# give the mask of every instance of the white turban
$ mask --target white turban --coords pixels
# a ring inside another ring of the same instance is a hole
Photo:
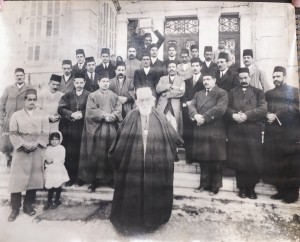
[[[152,92],[150,88],[151,87],[144,87],[142,88],[138,88],[136,91],[137,100],[138,99],[150,97],[153,97]]]

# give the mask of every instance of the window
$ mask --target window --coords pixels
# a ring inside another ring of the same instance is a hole
[[[28,60],[31,61],[33,60],[33,46],[30,46],[28,49]]]
[[[35,50],[34,59],[36,61],[38,61],[40,57],[40,46],[35,46]]]
[[[52,20],[48,20],[47,22],[46,31],[46,36],[51,36],[52,30]]]
[[[191,18],[173,19],[168,19],[165,24],[165,33],[166,35],[181,34],[185,34],[192,33],[194,34],[199,32],[199,20],[195,17]]]

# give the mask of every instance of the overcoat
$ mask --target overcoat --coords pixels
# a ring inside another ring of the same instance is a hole
[[[58,91],[63,92],[61,93],[66,93],[74,90],[74,76],[70,75],[68,80],[66,82],[64,75],[63,75],[61,79],[61,83],[59,89],[58,87]]]
[[[254,172],[260,174],[263,166],[262,135],[262,121],[265,117],[267,113],[267,105],[263,91],[249,85],[244,94],[241,85],[231,90],[228,95],[229,96],[229,100],[227,112],[228,122],[227,128],[228,148],[228,158],[229,166],[235,170],[242,172]],[[233,120],[232,115],[239,112],[242,112],[246,114],[247,118],[246,122],[239,124]]]
[[[219,70],[216,76],[216,84],[221,88],[227,91],[228,92],[232,89],[237,86],[239,86],[239,82],[237,74],[230,70],[227,70],[225,74],[221,77],[220,76],[220,72]]]
[[[108,160],[108,151],[116,135],[118,123],[122,121],[122,107],[117,95],[110,90],[104,92],[100,89],[95,92],[90,94],[87,101],[85,120],[80,150],[80,156],[78,177],[85,182],[93,182],[97,179],[103,179],[108,180],[112,178],[112,167]],[[116,115],[116,121],[108,123],[104,119],[104,115],[107,113]]]
[[[32,86],[25,84],[24,84],[21,89],[18,88],[16,84],[15,84],[5,88],[5,89],[0,100],[0,118],[3,123],[2,127],[1,128],[0,147],[0,151],[2,152],[9,153],[13,151],[13,147],[10,141],[9,134],[8,135],[10,119],[13,113],[24,108],[24,103],[26,90]]]
[[[228,96],[226,91],[222,89],[215,85],[206,96],[206,90],[203,90],[197,92],[189,108],[190,118],[192,118],[197,114],[202,114],[206,122],[200,126],[194,125],[194,139],[192,153],[192,159],[199,161],[208,161],[225,160],[227,159],[226,144],[226,131],[225,124],[223,120],[223,116],[226,112],[228,104]]]
[[[99,89],[98,80],[100,79],[100,75],[99,74],[95,72],[92,74],[94,74],[93,76],[93,80],[91,80],[86,70],[85,75],[85,84],[84,89],[90,92],[93,92]]]
[[[75,76],[76,74],[83,73],[85,72],[86,68],[85,63],[82,67],[82,69],[79,69],[78,64],[77,62],[73,67],[72,65],[72,75]]]
[[[207,66],[205,60],[202,65],[201,73],[210,72],[210,73],[214,73],[215,75],[217,74],[219,70],[217,64],[215,62],[211,61],[209,66]]]
[[[183,142],[182,140],[163,115],[158,112],[153,108],[149,118],[149,124],[145,156],[142,133],[143,132],[140,114],[138,109],[134,109],[126,116],[119,129],[115,140],[109,152],[111,161],[114,167],[115,188],[110,219],[114,225],[137,226],[143,227],[148,226],[156,227],[167,222],[171,215],[173,200],[173,185],[174,161],[178,161],[177,148],[181,146]]]
[[[122,105],[122,117],[124,118],[128,113],[130,111],[133,109],[135,97],[135,92],[133,82],[134,81],[126,76],[121,86],[120,86],[119,82],[116,77],[110,80],[110,84],[109,89],[111,90],[119,96],[123,96],[127,98],[127,101],[123,104]]]
[[[33,189],[41,189],[44,185],[44,157],[49,135],[49,122],[46,113],[36,108],[31,116],[23,108],[12,115],[9,128],[10,134],[10,138],[14,148],[14,150],[11,167],[8,189],[9,193],[16,193]],[[25,152],[22,148],[22,145],[26,142],[37,142],[38,145],[37,149],[29,153]]]
[[[300,147],[299,143],[300,139],[299,106],[299,89],[286,84],[282,85],[266,92],[266,99],[268,107],[268,112],[276,114],[279,122],[276,120],[270,124],[266,122],[265,130],[264,157],[265,172],[264,177],[265,175],[264,181],[278,186],[293,183],[299,186],[300,184],[300,162],[299,164]]]
[[[110,79],[114,78],[116,75],[115,71],[116,69],[116,68],[112,63],[110,60],[107,68],[104,68],[104,66],[102,62],[100,65],[96,66],[95,72],[99,74],[101,76],[103,76],[105,73],[108,74],[109,78]]]
[[[175,76],[171,89],[168,91],[166,91],[166,87],[169,83],[169,75],[160,78],[159,82],[156,87],[156,91],[159,96],[157,104],[157,109],[160,113],[164,114],[164,111],[168,103],[168,100],[171,99],[171,103],[174,113],[178,129],[178,133],[182,136],[183,130],[183,124],[182,111],[181,102],[180,98],[184,95],[185,91],[185,84],[184,80],[180,77],[176,75]]]

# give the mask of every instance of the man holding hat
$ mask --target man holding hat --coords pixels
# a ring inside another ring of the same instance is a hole
[[[239,85],[239,82],[238,77],[235,73],[228,69],[229,66],[228,63],[229,58],[227,53],[223,52],[220,52],[217,62],[218,68],[218,72],[216,76],[216,81],[218,86],[228,92],[235,87]]]
[[[263,160],[262,140],[261,125],[263,120],[267,113],[267,105],[263,91],[250,85],[250,73],[248,68],[239,68],[238,71],[240,85],[229,91],[229,102],[227,111],[228,123],[227,127],[228,149],[228,159],[229,167],[235,170],[236,174],[237,186],[239,189],[239,197],[243,198],[247,197],[251,199],[256,199],[255,186],[259,182],[261,175]]]
[[[183,132],[183,128],[182,111],[181,102],[180,98],[184,95],[185,91],[185,83],[182,77],[178,76],[176,73],[176,65],[175,61],[170,61],[168,65],[168,75],[161,77],[156,87],[156,91],[159,96],[157,104],[157,110],[162,113],[166,115],[167,119],[172,125],[175,130],[182,136]]]
[[[77,178],[78,174],[79,157],[80,153],[80,147],[84,123],[86,108],[87,99],[90,92],[84,89],[85,83],[85,75],[82,73],[77,73],[74,78],[74,90],[65,94],[61,99],[59,103],[58,112],[61,117],[59,128],[63,136],[62,144],[66,150],[66,154],[65,165],[69,175],[70,179],[64,186],[70,186],[76,183],[76,185],[80,186],[84,183]]]
[[[85,84],[84,89],[90,92],[93,92],[99,89],[98,82],[99,78],[100,80],[100,75],[95,71],[96,67],[96,63],[94,59],[94,57],[87,57],[86,60],[86,65],[85,80]]]
[[[218,70],[218,65],[212,61],[213,53],[213,51],[212,46],[205,46],[204,51],[204,55],[205,61],[203,63],[201,72],[211,72],[215,73],[215,75],[217,74],[219,69]]]
[[[11,154],[13,151],[13,147],[10,141],[9,136],[9,125],[10,119],[13,113],[20,110],[24,107],[24,99],[26,91],[30,86],[25,83],[25,74],[24,69],[20,68],[16,68],[14,76],[15,76],[15,84],[6,87],[4,91],[0,100],[0,129],[1,127],[0,135],[1,133],[0,142],[0,151],[4,153],[6,157],[7,161],[7,165],[9,168],[12,158]]]
[[[108,48],[102,48],[101,51],[101,55],[102,63],[96,67],[95,71],[101,76],[102,76],[106,73],[108,74],[109,78],[110,79],[114,78],[116,74],[115,71],[116,67],[114,66],[110,60],[110,49]]]
[[[176,65],[176,66],[180,63],[178,59],[177,58],[177,47],[175,43],[170,43],[168,47],[168,58],[164,61],[165,69],[166,70],[168,69],[168,65],[170,61],[174,61]]]
[[[136,56],[137,52],[136,51],[136,47],[132,46],[131,45],[128,49],[127,56],[128,57],[125,61],[126,67],[126,74],[127,78],[133,79],[134,78],[134,74],[136,70],[141,68],[141,61],[139,60],[137,60]]]
[[[178,64],[177,67],[177,74],[183,78],[183,80],[189,79],[193,75],[193,71],[191,65],[191,63],[189,61],[189,53],[188,49],[182,49],[180,54],[181,56],[182,63]]]
[[[226,129],[223,117],[226,112],[228,104],[228,97],[227,92],[216,85],[215,72],[207,72],[203,74],[203,84],[205,89],[196,93],[189,107],[189,112],[190,118],[196,122],[194,129],[194,134],[192,153],[192,160],[200,162],[201,171],[200,180],[200,185],[195,191],[210,190],[209,194],[213,196],[219,192],[219,188],[222,187],[222,169],[223,161],[227,160],[226,143]]]
[[[266,177],[265,182],[275,185],[278,193],[270,197],[274,199],[282,200],[287,203],[293,203],[297,201],[299,194],[300,177],[299,152],[299,140],[300,136],[299,127],[299,89],[291,86],[286,83],[286,69],[281,66],[275,66],[273,73],[273,81],[275,85],[275,88],[266,92],[266,99],[268,107],[268,112],[266,116],[267,120],[265,128],[265,167]]]
[[[76,56],[77,62],[72,68],[72,75],[75,76],[75,74],[80,73],[84,73],[85,69],[86,69],[85,66],[85,53],[83,49],[77,49],[76,52]]]
[[[72,91],[74,88],[73,81],[72,68],[72,64],[71,60],[63,60],[62,62],[62,66],[63,74],[61,78],[61,82],[59,87],[58,90],[59,91],[63,93],[66,93]]]
[[[109,151],[110,160],[114,166],[115,176],[115,187],[110,218],[114,226],[121,232],[127,231],[131,232],[152,231],[169,220],[172,211],[173,197],[173,176],[174,166],[173,162],[178,160],[177,153],[177,148],[181,146],[183,141],[166,119],[164,115],[160,113],[154,108],[155,104],[155,98],[152,94],[152,90],[148,87],[144,87],[137,89],[137,108],[132,110],[125,118],[118,130],[116,138]]]
[[[183,118],[183,134],[184,144],[186,156],[186,161],[188,164],[193,162],[192,155],[193,143],[193,138],[195,122],[191,120],[189,115],[188,108],[190,105],[194,97],[197,92],[204,89],[203,82],[203,76],[201,73],[201,65],[202,61],[198,58],[192,58],[191,61],[191,65],[193,72],[193,76],[185,81],[185,92],[182,98],[183,110],[182,108]]]
[[[61,117],[58,113],[58,108],[59,102],[64,93],[58,91],[62,78],[62,77],[58,75],[52,74],[50,78],[49,87],[45,88],[41,92],[39,95],[39,101],[38,105],[44,112],[48,114],[48,117],[50,125],[50,133],[56,131],[58,131],[59,127],[59,122]]]
[[[246,68],[247,67],[249,69],[250,73],[250,79],[251,77],[250,85],[252,86],[263,90],[266,91],[266,88],[270,89],[270,87],[268,85],[266,76],[265,72],[261,70],[256,66],[255,67],[253,57],[253,53],[252,49],[244,49],[243,52],[243,62]]]
[[[37,91],[34,89],[26,89],[24,96],[25,100],[24,104],[24,108],[14,113],[11,117],[9,128],[11,141],[13,145],[14,149],[9,181],[8,190],[11,195],[11,201],[12,211],[7,221],[14,221],[18,215],[21,205],[21,192],[26,191],[25,198],[23,204],[23,211],[30,216],[34,215],[36,213],[32,206],[35,199],[36,189],[42,189],[44,186],[44,177],[43,173],[45,149],[48,143],[49,133],[49,122],[46,113],[36,107],[37,99]]]
[[[133,80],[127,77],[126,74],[126,67],[125,62],[121,61],[117,62],[116,71],[116,77],[112,79],[110,79],[110,84],[109,89],[111,90],[118,95],[119,99],[122,104],[122,117],[125,118],[129,111],[131,111],[133,108],[135,97],[135,92],[133,82]]]
[[[149,52],[145,52],[141,55],[143,55],[142,60],[142,68],[135,71],[134,78],[134,86],[137,91],[138,88],[145,87],[150,87],[152,91],[152,95],[157,98],[156,87],[158,81],[158,77],[157,74],[154,70],[150,65],[150,56]]]

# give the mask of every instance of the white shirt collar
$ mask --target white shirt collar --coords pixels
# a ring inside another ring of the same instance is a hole
[[[224,69],[226,70],[220,71],[220,74],[222,71],[223,77],[225,75],[228,70],[228,68]]]
[[[68,76],[64,75],[64,78],[65,82],[68,82],[69,78],[70,78],[71,74]]]
[[[169,77],[173,82],[175,78],[175,74],[174,76],[170,76],[169,74]]]
[[[79,96],[83,93],[83,89],[80,91],[76,91],[76,95]]]
[[[176,57],[169,57],[169,60],[175,60]]]
[[[197,74],[193,74],[193,80],[195,77],[197,81],[200,77],[201,73],[201,72]]]
[[[151,61],[154,65],[155,61],[156,63],[157,57],[155,58],[151,57]]]
[[[211,62],[212,61],[209,62],[205,61],[207,67],[209,67],[209,66]]]
[[[26,83],[18,84],[19,83],[16,84],[19,89],[21,89],[24,85]]]
[[[148,74],[150,70],[150,67],[145,67],[143,68],[145,73]]]

